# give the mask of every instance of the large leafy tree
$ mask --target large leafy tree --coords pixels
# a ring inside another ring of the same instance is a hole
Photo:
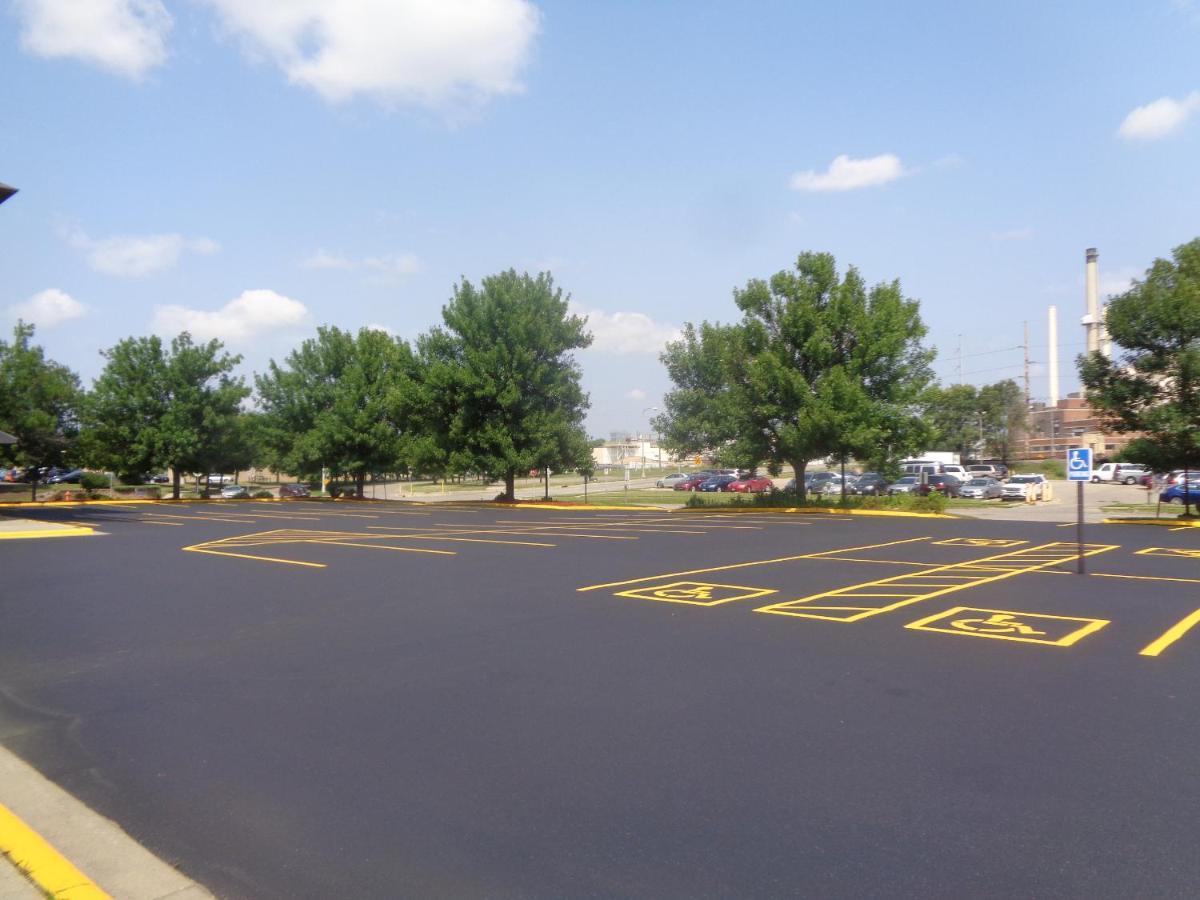
[[[665,399],[666,412],[655,421],[669,447],[681,453],[715,449],[722,458],[751,466],[764,459],[774,473],[785,463],[792,465],[801,492],[807,461],[824,456],[857,456],[881,468],[919,449],[929,434],[920,412],[920,399],[931,379],[931,353],[920,345],[926,330],[920,318],[917,301],[904,297],[898,281],[868,287],[853,266],[840,278],[832,254],[801,253],[793,270],[780,271],[768,280],[753,280],[733,295],[743,318],[735,325],[686,325],[682,339],[669,345],[662,357],[675,386]]]
[[[1103,417],[1107,426],[1119,432],[1139,434],[1125,449],[1124,457],[1161,471],[1176,468],[1200,470],[1200,237],[1174,249],[1171,260],[1156,259],[1142,279],[1107,305],[1107,331],[1123,352],[1115,362],[1097,352],[1079,358],[1079,368],[1089,402]]]
[[[32,343],[35,330],[33,325],[19,321],[14,328],[12,343],[0,340],[0,429],[10,433],[18,439],[17,443],[4,448],[11,461],[26,466],[62,465],[69,457],[78,432],[77,411],[80,393],[78,376],[65,366],[45,358],[44,349]],[[33,486],[35,500],[37,486],[35,478]]]
[[[356,335],[333,327],[321,327],[316,338],[308,339],[288,356],[283,367],[272,361],[266,374],[257,377],[258,393],[264,415],[263,436],[269,461],[280,470],[303,475],[315,474],[325,466],[337,473],[348,474],[355,482],[357,496],[362,497],[367,473],[399,470],[405,463],[412,434],[411,422],[415,407],[414,356],[408,344],[376,329],[362,328]]]
[[[925,398],[927,421],[932,428],[931,449],[952,450],[964,456],[979,444],[982,427],[981,418],[980,392],[972,385],[959,384],[943,387],[939,386],[931,387]]]
[[[532,276],[509,270],[483,279],[479,288],[464,279],[443,311],[443,323],[419,341],[426,423],[433,438],[425,456],[439,460],[450,472],[476,472],[505,481],[504,497],[513,500],[516,474],[535,468],[576,469],[586,466],[591,456],[581,422],[589,403],[580,383],[581,372],[571,353],[592,343],[583,319],[569,313],[567,299],[548,273]]]
[[[127,338],[103,353],[107,363],[83,405],[86,430],[83,448],[90,464],[128,474],[170,467],[173,475],[173,497],[179,497],[182,473],[209,471],[220,462],[231,433],[236,427],[241,401],[250,394],[242,379],[231,374],[241,358],[224,352],[220,340],[196,344],[186,331],[165,346],[159,337]]]
[[[999,457],[1007,466],[1012,446],[1028,429],[1028,410],[1023,391],[1013,379],[1005,379],[978,389],[979,408],[982,415],[984,451],[992,456]]]

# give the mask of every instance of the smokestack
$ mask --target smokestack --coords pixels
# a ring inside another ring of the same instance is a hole
[[[1082,320],[1086,330],[1086,351],[1090,354],[1100,349],[1100,314],[1098,292],[1098,252],[1096,248],[1087,248],[1086,253],[1085,284],[1086,314]]]
[[[1107,328],[1107,318],[1108,304],[1106,303],[1101,310],[1100,316],[1099,335],[1098,339],[1101,352],[1107,359],[1111,360],[1113,353],[1113,342]]]
[[[1059,383],[1058,326],[1057,307],[1053,305],[1049,307],[1048,326],[1049,391],[1049,405],[1056,408],[1059,401]]]

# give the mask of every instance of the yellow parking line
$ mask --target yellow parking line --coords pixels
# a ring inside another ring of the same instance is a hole
[[[182,523],[176,522],[165,522],[155,521],[148,519],[143,519],[140,523],[153,525],[177,527],[184,527]]]
[[[1138,655],[1153,656],[1158,656],[1170,645],[1185,635],[1191,628],[1200,623],[1200,608],[1174,625],[1161,636],[1140,651]]]
[[[17,816],[0,804],[0,854],[7,855],[15,865],[30,877],[48,896],[70,898],[74,900],[111,900],[111,897]]]
[[[412,548],[383,546],[371,544],[331,540],[319,540],[311,543],[327,544],[372,549],[439,555],[457,555],[457,551],[449,551],[426,548]]]
[[[929,540],[931,536],[923,536],[868,545],[844,548],[770,559],[661,574],[577,588],[577,592],[583,592],[672,577],[728,570],[787,562],[805,559],[816,559],[829,557],[833,554],[878,548]]]
[[[233,557],[253,560],[273,562],[304,567],[321,568],[327,568],[326,564],[315,563],[253,555],[207,549],[197,546],[181,548],[185,551],[200,553]]]
[[[1155,576],[1132,575],[1122,574],[1093,572],[1088,574],[1095,577],[1102,577],[1169,582],[1192,583],[1200,583],[1200,579],[1193,578]]]

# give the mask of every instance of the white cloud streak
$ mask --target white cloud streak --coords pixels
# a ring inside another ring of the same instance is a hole
[[[1154,141],[1164,138],[1176,131],[1195,113],[1200,109],[1200,91],[1195,91],[1179,100],[1169,97],[1162,97],[1150,103],[1136,108],[1127,115],[1120,126],[1118,132],[1121,137],[1130,140]]]
[[[657,354],[663,351],[667,343],[679,339],[682,334],[677,327],[656,322],[646,314],[635,312],[620,312],[610,313],[602,310],[588,309],[572,301],[570,305],[570,313],[587,317],[587,328],[592,334],[594,339],[590,349],[616,355]]]
[[[208,238],[187,238],[179,234],[133,235],[120,235],[96,240],[79,230],[68,233],[67,238],[72,246],[84,252],[89,266],[98,272],[123,278],[140,278],[175,267],[184,251],[208,256],[219,250],[219,244]]]
[[[236,343],[270,330],[295,326],[308,319],[308,311],[303,303],[267,289],[246,290],[236,298],[215,311],[200,310],[177,305],[155,306],[152,328],[156,334],[172,336],[186,330],[197,340],[220,339],[225,342]]]
[[[65,322],[85,316],[88,311],[87,307],[60,289],[50,288],[37,293],[25,301],[10,307],[10,311],[14,316],[43,328],[52,328]]]
[[[905,170],[899,158],[892,154],[885,154],[869,158],[855,159],[843,154],[836,157],[825,172],[807,170],[793,174],[790,180],[790,187],[794,190],[812,192],[831,192],[852,190],[883,185],[898,179],[909,173]]]
[[[540,13],[528,0],[270,0],[206,0],[215,8],[227,29],[244,40],[252,54],[277,64],[291,82],[311,89],[330,102],[342,102],[363,94],[387,104],[405,104],[434,108],[479,103],[495,96],[517,93],[523,89],[518,76],[528,60],[540,23]]]
[[[134,80],[140,79],[147,71],[162,64],[166,58],[166,37],[172,26],[172,19],[160,0],[15,0],[15,12],[22,25],[20,40],[22,48],[30,54],[51,59],[75,59]]]
[[[419,273],[422,269],[422,263],[419,257],[410,253],[398,253],[355,259],[320,250],[300,263],[302,268],[314,270],[362,271],[372,274],[372,281],[391,282],[404,276]]]

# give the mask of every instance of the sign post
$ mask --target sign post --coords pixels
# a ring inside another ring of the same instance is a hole
[[[1068,480],[1077,483],[1077,525],[1076,529],[1077,545],[1077,574],[1085,574],[1084,552],[1083,545],[1084,503],[1084,484],[1092,479],[1092,450],[1088,448],[1069,448],[1067,452],[1066,464]]]

